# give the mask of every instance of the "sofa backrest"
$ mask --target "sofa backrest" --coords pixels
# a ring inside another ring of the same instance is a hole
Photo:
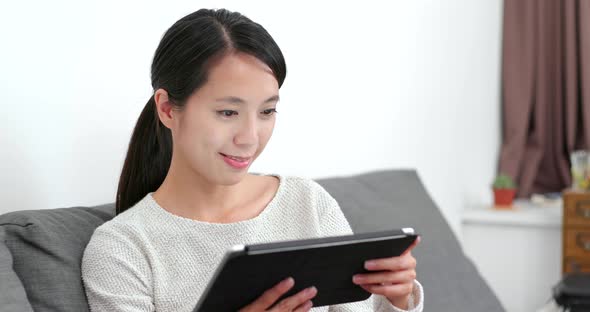
[[[28,312],[33,311],[29,303],[23,286],[17,274],[13,269],[13,260],[9,248],[3,243],[5,240],[5,234],[0,230],[0,311]]]
[[[4,270],[0,271],[0,303],[0,307],[15,306],[5,311],[30,311],[31,306],[35,311],[89,311],[82,284],[80,268],[83,251],[95,228],[114,216],[114,204],[92,207],[78,207],[40,210],[16,211],[0,216],[0,235],[3,239],[0,243],[0,257],[11,261],[13,271]],[[28,300],[29,307],[21,302],[25,295]],[[11,278],[5,282],[4,276]],[[13,275],[19,276],[16,281]]]
[[[317,180],[339,203],[354,232],[364,232],[403,227],[413,227],[422,237],[421,243],[413,252],[418,261],[418,278],[424,287],[426,305],[437,311],[503,311],[500,303],[473,265],[464,255],[454,234],[413,170],[389,170],[342,177],[336,177]],[[0,217],[0,307],[11,306],[10,311],[59,311],[89,311],[81,280],[80,265],[83,251],[95,228],[114,216],[114,203],[92,207],[81,207],[11,212]]]

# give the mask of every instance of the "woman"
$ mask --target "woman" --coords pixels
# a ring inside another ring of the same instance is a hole
[[[227,248],[234,245],[352,234],[351,229],[337,203],[320,185],[309,179],[266,174],[248,174],[248,168],[264,149],[273,131],[280,88],[286,76],[286,66],[280,49],[263,27],[237,12],[201,9],[179,20],[165,33],[156,51],[151,68],[151,76],[154,93],[141,113],[133,133],[119,183],[116,202],[117,216],[96,229],[85,251],[82,264],[82,275],[90,307],[94,311],[192,311]],[[312,309],[319,311],[422,311],[422,286],[415,279],[415,259],[408,252],[400,257],[381,259],[366,269],[381,271],[353,278],[355,282],[374,295],[365,301]],[[241,311],[309,311],[317,291],[312,287],[277,302],[297,281],[288,278],[264,293]]]

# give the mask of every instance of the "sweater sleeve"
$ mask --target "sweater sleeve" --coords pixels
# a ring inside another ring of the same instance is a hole
[[[140,249],[127,238],[118,234],[102,231],[99,227],[93,235],[84,252],[82,263],[82,277],[90,309],[94,312],[101,311],[155,311],[152,297],[150,269],[146,258],[141,254]]]
[[[391,304],[385,296],[373,294],[367,300],[331,306],[329,308],[329,312],[367,312],[371,311],[386,312],[402,312],[406,311],[415,312],[423,312],[423,289],[419,281],[414,281],[414,291],[410,297],[408,310],[403,310],[398,308]],[[318,208],[320,224],[320,231],[322,236],[335,236],[352,234],[353,232],[340,207],[334,198],[318,184]]]

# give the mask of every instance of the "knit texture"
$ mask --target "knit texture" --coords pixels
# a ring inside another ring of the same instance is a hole
[[[91,311],[192,311],[228,248],[238,244],[251,244],[352,234],[350,226],[335,199],[316,182],[305,178],[276,175],[281,181],[274,197],[259,215],[247,220],[231,223],[209,223],[181,217],[170,213],[158,205],[150,193],[131,208],[97,228],[85,250],[82,262],[82,277]],[[371,311],[403,311],[393,306],[383,295],[373,295],[365,301],[313,308],[314,312],[327,311],[354,312]],[[423,289],[416,281],[410,311],[423,311]]]

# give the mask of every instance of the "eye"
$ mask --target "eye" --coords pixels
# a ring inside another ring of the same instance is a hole
[[[275,113],[278,113],[278,111],[274,108],[270,109],[267,109],[263,111],[262,110],[262,114],[267,115],[265,116],[269,116]]]
[[[234,115],[237,115],[237,111],[229,110],[221,110],[216,112],[223,117],[230,117]]]

